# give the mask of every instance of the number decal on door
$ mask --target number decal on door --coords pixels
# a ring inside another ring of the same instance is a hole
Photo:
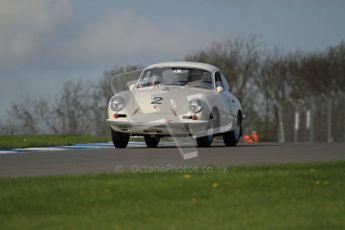
[[[161,101],[164,99],[161,97],[153,97],[152,100],[151,104],[161,104]]]

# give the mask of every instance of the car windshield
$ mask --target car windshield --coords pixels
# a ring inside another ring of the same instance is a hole
[[[198,87],[209,88],[213,88],[211,72],[204,70],[195,68],[179,67],[163,67],[161,68],[154,68],[145,70],[141,76],[138,83],[137,88],[140,88],[162,84],[167,85],[189,86]]]

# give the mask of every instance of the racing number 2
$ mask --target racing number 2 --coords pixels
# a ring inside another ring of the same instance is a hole
[[[152,100],[151,104],[161,104],[161,101],[164,99],[161,97],[153,97]]]

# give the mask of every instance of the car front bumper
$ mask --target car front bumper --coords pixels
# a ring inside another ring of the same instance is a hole
[[[129,133],[135,135],[156,135],[167,136],[190,135],[195,135],[199,136],[204,134],[207,129],[209,121],[199,120],[194,120],[178,121],[162,119],[154,121],[126,121],[114,119],[107,119],[106,123],[111,126],[113,130],[120,132]]]

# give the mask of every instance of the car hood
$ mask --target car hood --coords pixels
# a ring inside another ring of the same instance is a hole
[[[149,114],[153,113],[158,114],[167,114],[176,113],[177,115],[186,113],[190,112],[189,111],[188,97],[190,99],[194,97],[200,98],[201,93],[209,92],[211,90],[207,90],[194,87],[172,86],[164,86],[148,89],[141,89],[133,91],[133,98],[132,109],[138,114]]]

